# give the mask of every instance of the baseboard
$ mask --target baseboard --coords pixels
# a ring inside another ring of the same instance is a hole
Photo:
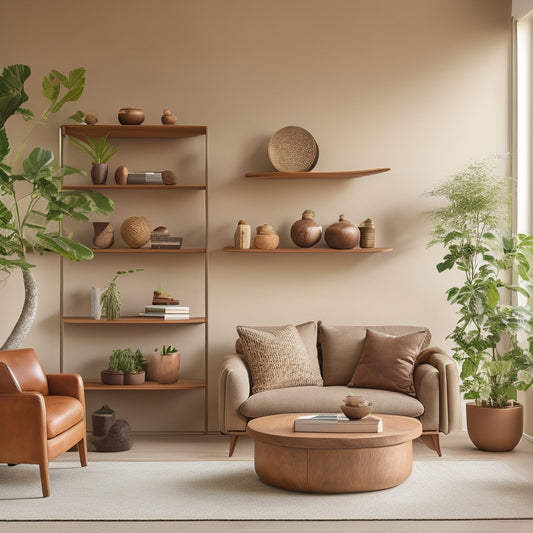
[[[525,433],[523,433],[523,438],[528,441],[531,442],[533,442],[533,436],[531,436]]]

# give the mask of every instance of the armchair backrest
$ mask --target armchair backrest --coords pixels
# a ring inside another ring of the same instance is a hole
[[[0,351],[0,361],[6,364],[16,379],[22,391],[30,391],[39,392],[44,395],[48,395],[48,385],[45,371],[33,348],[23,348],[21,349]]]

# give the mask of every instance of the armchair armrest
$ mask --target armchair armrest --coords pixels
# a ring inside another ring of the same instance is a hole
[[[438,371],[439,392],[439,431],[446,434],[450,432],[461,428],[461,401],[459,389],[459,379],[458,370],[455,361],[445,352],[441,348],[435,347],[430,347],[421,352],[416,364],[426,364],[431,366]]]
[[[12,393],[0,393],[0,426],[2,430],[0,434],[0,459],[4,462],[14,463],[25,462],[31,462],[38,463],[44,459],[43,454],[46,450],[46,411],[43,395],[37,392],[14,392]]]
[[[85,407],[85,396],[83,380],[79,374],[70,374],[48,374],[46,375],[48,383],[49,393],[51,395],[69,396],[78,399]]]
[[[218,411],[219,427],[221,432],[225,433],[245,431],[247,422],[247,418],[240,413],[240,405],[250,396],[251,386],[251,381],[248,368],[242,357],[236,354],[224,356],[219,375],[218,400]]]
[[[6,363],[0,361],[0,393],[7,392],[20,392],[21,388],[15,376],[11,370]]]

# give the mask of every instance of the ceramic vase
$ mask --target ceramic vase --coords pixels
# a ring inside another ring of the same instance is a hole
[[[93,222],[93,228],[94,232],[93,243],[94,247],[100,249],[105,249],[111,247],[114,242],[114,232],[113,228],[110,223],[106,222]]]
[[[243,221],[239,221],[234,236],[234,247],[237,249],[249,249],[251,245],[251,226],[247,224]]]
[[[107,179],[108,171],[108,163],[93,163],[91,169],[91,177],[93,184],[105,184]]]
[[[106,289],[102,288],[92,287],[91,290],[91,316],[96,320],[100,320],[102,317],[102,311],[100,302],[101,296]]]

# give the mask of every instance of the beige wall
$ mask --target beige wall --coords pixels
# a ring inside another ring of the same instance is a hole
[[[101,123],[115,123],[119,106],[134,105],[144,108],[148,123],[157,123],[163,107],[171,107],[182,124],[207,124],[209,133],[209,336],[208,409],[210,430],[216,430],[216,391],[218,370],[222,356],[233,350],[236,324],[279,324],[318,319],[331,324],[424,324],[432,329],[435,344],[448,347],[444,339],[454,324],[454,314],[445,301],[444,291],[453,283],[453,275],[437,275],[435,268],[442,251],[426,248],[429,225],[421,213],[430,207],[423,194],[436,183],[466,165],[470,160],[509,151],[511,2],[499,0],[151,0],[35,1],[4,0],[0,25],[0,47],[3,64],[26,63],[34,69],[28,91],[36,95],[43,74],[53,67],[64,71],[81,65],[87,69],[87,89],[80,106],[98,114]],[[373,217],[377,228],[377,245],[394,247],[393,253],[370,255],[240,255],[223,253],[221,248],[231,244],[235,223],[242,217],[254,226],[269,222],[279,231],[282,246],[289,244],[288,229],[307,207],[316,211],[316,219],[326,227],[342,213],[355,223]],[[245,180],[244,172],[269,169],[265,144],[276,130],[287,125],[303,126],[315,136],[321,150],[317,170],[347,170],[387,166],[391,172],[355,180],[276,182]],[[203,401],[194,393],[150,393],[140,398],[128,392],[126,396],[90,397],[91,405],[107,401],[138,430],[197,429],[194,411]],[[37,347],[52,371],[57,365],[59,327],[58,262],[54,257],[40,260],[41,299],[38,319],[26,343]],[[20,284],[15,279],[2,291],[0,335],[7,334],[21,301]],[[57,142],[57,126],[66,114],[40,135],[52,148]],[[95,276],[106,277],[99,263],[94,265]],[[131,406],[131,400],[143,402],[138,414]],[[158,411],[154,422],[148,408]]]

